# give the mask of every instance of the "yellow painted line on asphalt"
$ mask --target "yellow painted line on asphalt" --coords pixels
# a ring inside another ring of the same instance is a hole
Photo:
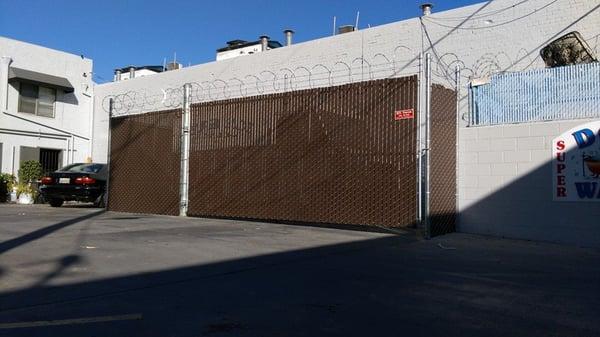
[[[142,319],[142,314],[126,314],[128,315],[105,316],[88,317],[80,318],[57,320],[40,321],[22,322],[4,323],[0,323],[0,329],[26,328],[35,327],[40,327],[53,326],[64,325],[85,324],[94,323],[115,321],[132,320],[137,320]]]

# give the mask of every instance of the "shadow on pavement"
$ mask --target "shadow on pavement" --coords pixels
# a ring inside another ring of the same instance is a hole
[[[0,254],[4,253],[15,248],[46,236],[67,227],[97,216],[105,212],[105,210],[100,210],[95,212],[81,216],[76,218],[70,219],[48,226],[39,229],[16,238],[5,241],[0,243]]]
[[[553,246],[532,247],[522,243],[517,245],[474,237],[461,241],[452,235],[445,237],[423,242],[401,235],[206,264],[62,285],[46,285],[0,294],[0,336],[351,336],[600,336],[600,286],[600,258],[596,255],[566,255],[552,251]],[[74,319],[89,319],[87,324],[78,324],[70,321],[54,326],[27,328],[8,328],[7,323]]]

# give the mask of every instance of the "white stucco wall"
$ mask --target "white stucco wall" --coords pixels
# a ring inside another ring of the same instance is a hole
[[[459,231],[515,238],[541,240],[587,246],[600,247],[600,202],[558,202],[553,200],[552,149],[552,140],[556,137],[576,126],[584,124],[590,120],[577,120],[465,128],[461,129],[459,164]]]
[[[10,83],[7,87],[7,108],[2,107],[0,113],[0,143],[2,143],[2,172],[17,172],[20,160],[19,155],[21,146],[63,150],[64,165],[72,156],[75,162],[80,162],[91,156],[92,120],[93,99],[92,60],[75,55],[11,39],[0,37],[0,56],[10,57],[12,61],[9,66],[55,76],[67,78],[74,88],[74,93],[67,93],[57,90],[57,99],[54,118],[41,117],[18,111],[19,94],[17,85]],[[68,146],[72,141],[70,137],[61,132],[44,126],[51,127],[81,136],[90,140],[74,137],[74,154],[67,156]],[[43,125],[34,124],[8,115],[6,113],[34,121]]]
[[[462,68],[462,83],[466,84],[471,77],[480,77],[501,71],[513,71],[544,66],[539,56],[539,50],[553,39],[573,30],[579,31],[596,52],[600,47],[600,11],[596,0],[531,0],[526,2],[515,0],[497,0],[490,2],[437,13],[423,19],[423,27],[417,18],[293,45],[247,56],[194,66],[153,76],[115,83],[104,84],[96,86],[94,160],[106,161],[108,138],[102,138],[108,127],[108,98],[116,98],[115,114],[126,114],[173,108],[181,103],[181,88],[184,83],[193,83],[192,97],[193,101],[206,101],[313,87],[336,85],[356,81],[418,73],[418,56],[423,50],[434,55],[434,76],[436,81],[452,85],[453,69],[458,63]],[[462,113],[466,112],[466,86],[462,91]]]

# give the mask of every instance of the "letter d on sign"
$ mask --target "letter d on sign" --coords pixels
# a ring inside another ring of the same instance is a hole
[[[551,140],[552,173],[553,201],[568,202],[596,202],[600,206],[600,182],[595,175],[596,171],[591,169],[596,167],[597,156],[600,150],[600,119],[588,122],[563,131]]]
[[[579,149],[581,149],[592,145],[595,141],[595,135],[593,131],[589,129],[586,128],[573,132],[572,135],[577,143]]]

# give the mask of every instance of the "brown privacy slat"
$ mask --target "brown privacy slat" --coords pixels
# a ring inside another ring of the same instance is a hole
[[[196,216],[245,218],[316,223],[327,223],[393,227],[406,227],[416,224],[416,119],[394,121],[394,110],[417,109],[417,77],[396,78],[330,87],[191,105],[190,174],[190,202],[188,214]],[[109,210],[174,215],[179,213],[179,196],[181,110],[169,110],[112,119],[111,156]],[[455,226],[455,92],[433,85],[432,94],[431,204],[432,236],[453,231]]]
[[[414,225],[416,210],[415,164],[416,120],[394,121],[394,110],[416,108],[416,77],[365,82],[340,86],[198,104],[192,105],[191,111],[193,123],[191,135],[192,145],[190,156],[190,215],[310,222],[400,227]]]
[[[431,189],[430,204],[431,224],[430,235],[434,236],[455,232],[456,211],[456,93],[439,85],[432,85],[431,122]]]
[[[111,123],[111,152],[109,198],[108,210],[117,211],[175,215],[179,213],[179,198],[181,114],[180,110],[170,110],[135,116],[112,118]]]

